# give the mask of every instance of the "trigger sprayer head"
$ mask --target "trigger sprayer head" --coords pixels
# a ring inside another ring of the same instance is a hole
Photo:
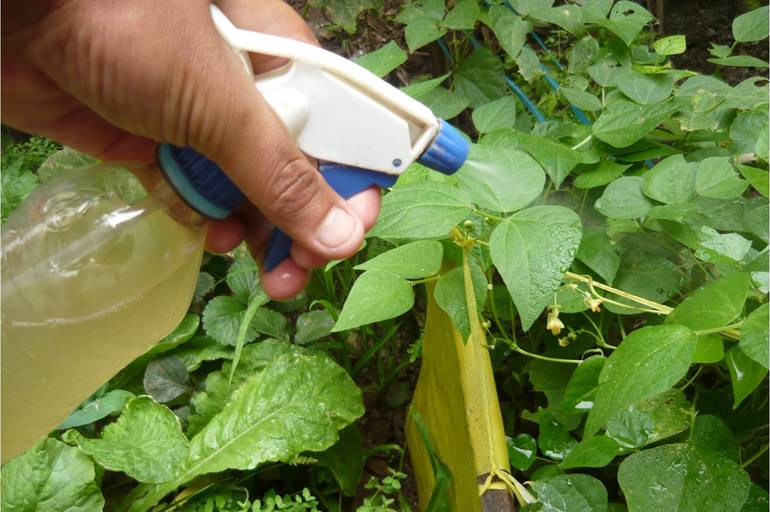
[[[440,123],[439,131],[431,145],[423,153],[418,160],[419,163],[447,175],[452,175],[463,165],[468,156],[470,145],[458,130],[441,118]]]

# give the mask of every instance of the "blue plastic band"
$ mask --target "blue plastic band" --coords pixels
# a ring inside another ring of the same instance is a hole
[[[196,190],[192,185],[174,157],[169,146],[165,144],[160,144],[158,151],[158,158],[161,168],[168,180],[176,190],[181,197],[194,209],[207,217],[219,220],[223,219],[229,215],[230,211],[221,208],[214,204]]]

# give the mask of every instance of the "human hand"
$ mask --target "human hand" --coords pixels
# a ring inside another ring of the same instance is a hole
[[[192,147],[217,162],[250,201],[228,218],[210,224],[206,248],[215,252],[226,252],[245,239],[255,256],[261,255],[274,223],[295,240],[290,258],[261,278],[266,292],[276,299],[292,297],[304,288],[311,269],[353,254],[361,244],[365,230],[372,228],[379,210],[380,192],[371,188],[344,202],[324,181],[314,165],[302,154],[213,25],[207,0],[99,0],[37,1],[3,0],[2,35],[2,122],[18,129],[42,135],[104,160],[152,162],[157,141]],[[295,11],[279,0],[223,0],[216,4],[238,26],[318,44],[309,29]],[[283,65],[279,58],[251,54],[255,74]]]

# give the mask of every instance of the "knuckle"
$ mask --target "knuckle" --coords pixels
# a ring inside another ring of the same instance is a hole
[[[307,160],[301,154],[293,154],[279,160],[269,178],[266,189],[267,210],[280,216],[288,222],[295,221],[302,217],[302,212],[308,208],[316,192],[318,183],[318,175],[312,168]]]

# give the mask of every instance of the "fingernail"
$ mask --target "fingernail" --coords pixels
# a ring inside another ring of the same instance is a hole
[[[356,219],[343,209],[336,206],[329,211],[316,232],[316,238],[320,244],[328,248],[335,248],[350,240],[356,231]]]

